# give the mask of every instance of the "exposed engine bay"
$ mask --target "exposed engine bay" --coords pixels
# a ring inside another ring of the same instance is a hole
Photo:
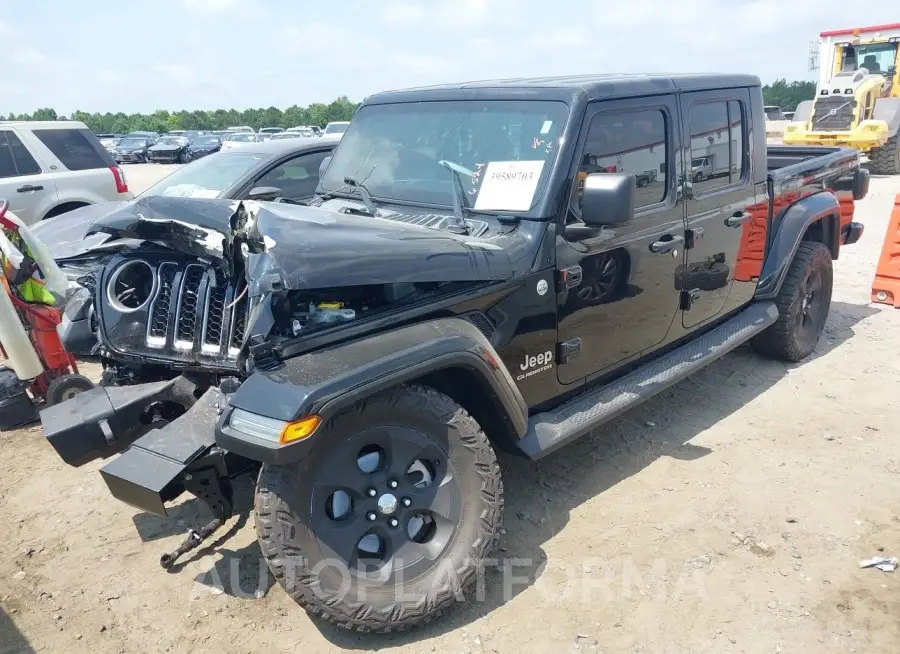
[[[273,299],[273,312],[275,316],[275,328],[269,336],[280,337],[295,337],[354,320],[370,317],[394,306],[414,303],[434,296],[442,291],[460,288],[458,284],[430,282],[426,283],[406,283],[345,287],[304,291],[290,291]]]

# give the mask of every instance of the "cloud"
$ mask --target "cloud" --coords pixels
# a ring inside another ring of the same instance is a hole
[[[390,2],[382,8],[381,20],[389,25],[408,26],[419,24],[426,18],[426,10],[425,6],[414,4],[410,2]]]
[[[158,64],[154,66],[154,71],[160,74],[165,80],[174,84],[177,86],[188,87],[197,82],[196,77],[191,67],[179,64]]]
[[[281,0],[159,0],[157,14],[178,21],[180,31],[169,49],[158,43],[157,23],[142,31],[141,47],[110,50],[110,43],[125,25],[147,25],[146,3],[119,3],[111,13],[105,0],[81,0],[76,3],[61,3],[50,22],[41,3],[20,2],[0,19],[0,68],[4,90],[0,113],[31,111],[48,105],[67,115],[75,108],[92,111],[142,111],[305,104],[330,101],[341,94],[357,100],[380,90],[464,80],[600,72],[750,72],[768,82],[778,78],[807,79],[807,47],[821,30],[855,26],[846,19],[846,0],[795,0],[789,6],[778,0],[683,0],[677,4],[653,0],[584,3],[565,13],[541,0],[345,0],[339,5],[314,6]],[[896,0],[869,0],[870,15],[896,13]]]
[[[105,85],[113,85],[119,82],[119,78],[116,74],[109,70],[102,70],[97,76],[96,80],[98,84]]]
[[[246,9],[247,0],[182,0],[181,5],[183,10],[195,14],[205,15],[221,13],[242,11]]]
[[[14,46],[11,48],[12,54],[12,59],[15,63],[27,66],[41,65],[48,61],[48,57],[38,50],[30,47],[18,47]]]

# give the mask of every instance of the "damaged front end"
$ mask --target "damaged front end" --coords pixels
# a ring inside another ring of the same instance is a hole
[[[256,362],[250,344],[267,360],[280,349],[283,343],[455,292],[476,285],[507,279],[513,274],[508,253],[492,243],[408,224],[402,215],[374,218],[287,204],[206,200],[152,196],[135,202],[96,223],[90,233],[104,232],[116,239],[140,239],[146,245],[114,258],[104,269],[97,284],[96,311],[101,349],[112,359],[134,363],[161,365],[177,370],[202,370],[217,374],[246,374]]]
[[[254,463],[229,454],[216,445],[214,426],[228,398],[253,371],[277,368],[282,359],[310,349],[418,319],[461,292],[511,278],[514,269],[505,250],[490,242],[413,224],[400,213],[376,218],[298,205],[150,196],[129,204],[97,221],[87,234],[106,234],[115,239],[135,239],[139,244],[115,255],[99,273],[93,293],[99,351],[105,360],[119,366],[166,371],[170,379],[117,387],[102,387],[45,410],[41,416],[48,440],[67,463],[76,466],[125,451],[100,471],[113,496],[145,511],[164,515],[166,504],[187,490],[208,504],[216,519],[190,537],[174,556],[163,557],[162,565],[171,565],[177,555],[195,547],[231,514],[230,477]]]

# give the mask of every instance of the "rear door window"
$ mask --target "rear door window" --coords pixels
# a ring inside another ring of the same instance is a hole
[[[0,178],[34,175],[41,172],[40,166],[15,133],[9,130],[2,130],[0,134]]]
[[[88,129],[36,129],[34,134],[62,163],[69,171],[78,171],[111,167],[116,164],[94,135]]]

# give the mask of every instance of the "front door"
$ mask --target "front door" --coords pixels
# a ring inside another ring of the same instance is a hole
[[[691,165],[685,180],[688,236],[692,247],[686,250],[686,265],[679,271],[684,299],[683,326],[688,329],[714,318],[723,310],[733,281],[743,226],[751,217],[746,208],[754,203],[754,188],[751,177],[748,138],[750,96],[747,88],[681,94],[685,149],[690,148]]]
[[[619,364],[653,348],[664,340],[680,307],[674,279],[676,269],[683,261],[684,207],[676,186],[681,173],[681,139],[675,95],[662,97],[600,102],[589,106],[579,141],[578,170],[573,172],[573,190],[557,243],[557,257],[560,276],[572,280],[568,289],[559,294],[559,382],[567,384],[613,369]],[[591,233],[580,230],[580,189],[586,174],[607,172],[629,173],[635,176],[636,191],[635,216],[630,222]]]

